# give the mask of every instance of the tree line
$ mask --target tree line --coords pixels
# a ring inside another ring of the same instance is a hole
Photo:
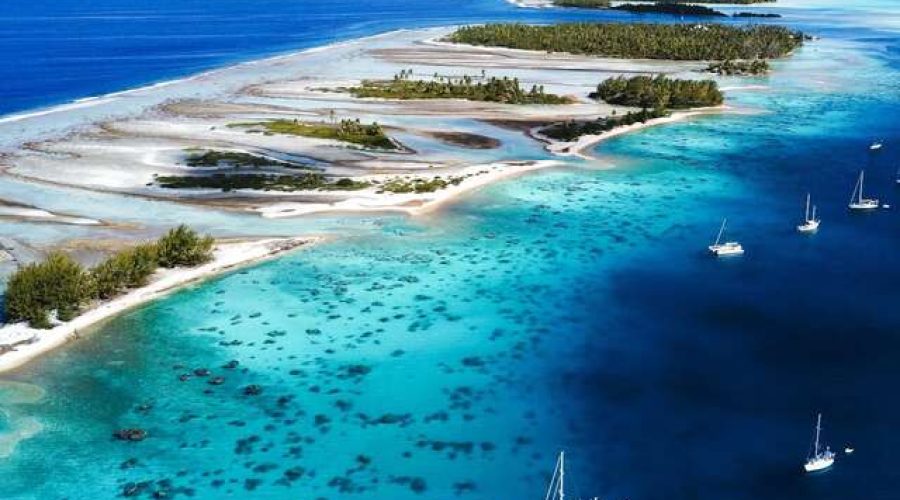
[[[611,57],[680,60],[710,60],[765,59],[785,56],[804,42],[803,34],[784,27],[771,25],[735,26],[714,24],[585,23],[567,23],[551,25],[530,25],[515,23],[499,23],[459,28],[446,38],[449,42],[552,52],[560,52]]]
[[[211,260],[214,240],[211,236],[202,236],[184,224],[170,230],[155,242],[145,243],[117,252],[92,268],[86,268],[67,255],[59,252],[52,253],[41,262],[26,265],[18,269],[9,280],[6,291],[4,304],[6,320],[10,322],[28,322],[32,327],[46,329],[52,327],[51,314],[55,314],[60,321],[68,321],[76,317],[86,305],[95,300],[108,300],[130,289],[146,285],[152,275],[158,268],[193,267]]]
[[[606,79],[598,85],[596,92],[592,93],[590,97],[612,104],[662,110],[717,106],[724,102],[724,97],[716,82],[711,80],[692,80],[674,79],[661,75],[654,77],[641,75],[628,78],[620,76]]]
[[[584,135],[598,134],[612,130],[619,127],[645,122],[652,119],[668,116],[669,111],[661,109],[642,109],[641,111],[629,112],[624,115],[607,117],[586,121],[577,121],[573,120],[556,123],[542,129],[540,133],[545,136],[555,140],[568,142],[573,141]]]
[[[542,85],[534,85],[528,90],[524,89],[517,78],[501,77],[474,77],[466,75],[458,78],[445,77],[435,74],[432,80],[414,80],[409,77],[413,72],[404,70],[390,81],[363,81],[361,85],[347,89],[353,95],[357,97],[407,100],[412,99],[463,99],[473,101],[495,102],[509,104],[566,104],[572,102],[572,98],[546,93]]]

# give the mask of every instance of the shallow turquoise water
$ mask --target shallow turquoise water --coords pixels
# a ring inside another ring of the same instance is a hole
[[[109,322],[88,338],[37,361],[12,378],[47,390],[40,403],[4,405],[38,420],[44,428],[5,460],[0,496],[14,498],[114,498],[128,482],[153,481],[141,496],[160,490],[203,498],[540,498],[558,449],[568,450],[571,495],[610,498],[894,498],[900,479],[888,458],[900,445],[893,431],[900,409],[890,396],[900,379],[895,360],[900,329],[897,214],[894,209],[857,217],[844,210],[858,168],[866,167],[873,194],[894,202],[900,103],[897,35],[831,21],[812,13],[807,28],[830,36],[800,51],[769,78],[731,81],[730,86],[764,85],[768,88],[729,91],[729,103],[756,113],[701,118],[615,139],[598,150],[615,170],[582,163],[504,182],[476,193],[441,214],[413,220],[370,216],[351,236],[189,289]],[[815,413],[825,412],[826,437],[836,448],[853,441],[859,451],[814,478],[800,473]],[[725,215],[749,254],[740,259],[712,260],[703,251]],[[824,221],[820,234],[804,239],[793,231],[807,190],[812,191]],[[138,444],[114,441],[112,431],[133,425],[147,429],[150,437]],[[889,145],[875,156],[865,149],[875,136]],[[243,393],[253,383],[263,389],[257,396]],[[211,375],[193,375],[195,368],[209,368]]]

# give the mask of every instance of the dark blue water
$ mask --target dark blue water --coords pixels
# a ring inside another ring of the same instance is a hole
[[[596,19],[658,21],[672,21],[660,16],[635,16],[619,12],[519,9],[502,0],[464,0],[457,2],[428,2],[413,0],[99,0],[87,2],[80,0],[13,0],[0,4],[0,51],[4,63],[0,71],[0,114],[71,101],[183,76],[228,64],[396,29],[505,20],[534,21]]]
[[[504,19],[547,19],[545,14],[515,8],[500,0],[470,0],[448,3],[407,0],[215,0],[102,0],[86,2],[81,0],[33,1],[11,0],[0,5],[0,51],[4,63],[0,69],[0,114],[60,103],[187,75],[226,64],[396,29]],[[561,17],[598,17],[594,14],[569,13]]]

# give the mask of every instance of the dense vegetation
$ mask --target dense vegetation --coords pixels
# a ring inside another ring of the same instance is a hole
[[[726,14],[708,7],[700,5],[686,4],[670,2],[659,2],[651,4],[630,4],[632,3],[621,4],[611,8],[614,10],[619,10],[641,14],[647,13],[679,15],[682,16],[711,16],[724,17]]]
[[[733,14],[733,17],[740,18],[751,18],[755,17],[760,18],[778,18],[782,17],[780,14],[772,13],[743,12],[738,12]]]
[[[553,5],[560,7],[589,8],[608,8],[610,5],[610,0],[554,0]]]
[[[251,131],[262,129],[263,133],[291,135],[336,140],[360,145],[370,148],[388,149],[390,150],[399,148],[385,133],[383,129],[378,123],[362,124],[359,119],[354,120],[344,119],[337,123],[309,123],[282,119],[265,122],[231,124],[230,127],[249,127]]]
[[[501,78],[491,77],[492,78],[464,76],[457,78],[435,76],[433,80],[410,80],[412,72],[404,70],[389,81],[364,81],[360,86],[347,89],[355,97],[397,99],[405,100],[412,99],[460,99],[503,103],[508,104],[566,104],[574,101],[567,97],[545,93],[543,86],[534,85],[528,92],[522,88],[518,79],[505,77]]]
[[[656,77],[645,76],[623,77],[617,77],[606,79],[598,85],[596,92],[591,94],[592,98],[599,99],[611,104],[663,110],[670,109],[681,109],[722,105],[724,98],[715,81],[709,80],[698,81],[692,80],[672,79],[661,75]]]
[[[736,4],[745,5],[763,3],[773,3],[777,0],[665,0],[666,2],[675,3],[684,3],[707,4]],[[633,0],[636,1],[650,1],[648,0]]]
[[[334,181],[330,177],[317,173],[305,173],[296,175],[254,174],[241,174],[231,175],[223,174],[176,176],[157,176],[156,181],[162,188],[179,189],[201,188],[218,189],[227,192],[239,189],[247,189],[267,191],[280,191],[287,192],[305,190],[356,190],[369,187],[370,183],[344,178]]]
[[[769,64],[766,60],[737,61],[727,60],[720,62],[712,63],[706,69],[707,72],[723,75],[758,75],[767,73],[770,68]]]
[[[638,112],[630,112],[624,115],[615,116],[588,121],[570,121],[553,124],[541,130],[541,134],[552,139],[562,141],[573,141],[584,135],[598,134],[612,130],[618,127],[646,122],[651,119],[668,116],[668,111],[657,109],[650,110],[644,109]]]
[[[207,168],[230,167],[236,168],[247,167],[257,168],[268,167],[295,168],[308,168],[307,166],[243,152],[231,151],[209,150],[201,152],[189,150],[189,154],[185,160],[186,165],[197,168]]]
[[[497,46],[521,49],[615,57],[684,60],[712,60],[772,58],[785,56],[803,43],[803,34],[782,27],[767,25],[740,27],[717,24],[697,25],[691,24],[568,23],[545,26],[505,23],[462,27],[447,37],[450,42],[489,46]]]
[[[5,309],[6,319],[11,322],[27,321],[34,328],[48,328],[52,326],[50,315],[55,312],[57,319],[67,321],[76,317],[84,306],[94,300],[104,300],[112,298],[128,289],[143,286],[158,267],[196,266],[212,259],[213,238],[206,236],[201,236],[185,225],[171,230],[156,242],[143,244],[118,252],[91,269],[86,269],[67,255],[60,253],[51,253],[44,261],[20,267],[9,280],[5,296]]]

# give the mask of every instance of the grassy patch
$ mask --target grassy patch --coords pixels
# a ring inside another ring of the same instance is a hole
[[[261,129],[264,133],[290,135],[342,141],[363,146],[369,148],[392,150],[398,149],[397,145],[386,135],[382,127],[377,123],[363,124],[358,120],[342,120],[338,123],[313,123],[282,119],[264,122],[230,124],[229,127],[241,127],[253,129]]]

